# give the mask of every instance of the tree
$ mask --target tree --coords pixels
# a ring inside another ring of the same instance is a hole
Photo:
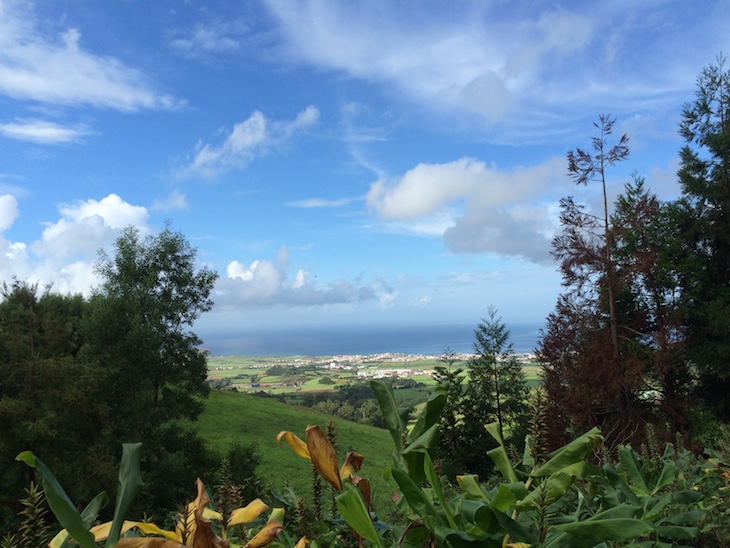
[[[606,188],[606,168],[626,158],[629,153],[627,136],[622,136],[615,145],[609,148],[608,140],[616,120],[604,115],[594,125],[600,133],[592,139],[594,155],[579,148],[567,155],[569,174],[579,185],[594,181],[601,182],[603,193],[603,217],[595,215],[569,197],[561,199],[561,231],[553,240],[552,254],[560,264],[564,293],[559,296],[555,311],[548,316],[547,325],[538,344],[538,358],[542,365],[547,394],[552,408],[548,418],[552,445],[559,446],[570,436],[598,424],[611,445],[628,441],[637,433],[645,418],[646,404],[639,398],[644,389],[643,364],[625,351],[626,342],[635,338],[636,332],[629,329],[634,319],[619,316],[618,298],[625,295],[625,280],[616,258],[616,227],[612,226],[608,208]]]
[[[454,350],[447,348],[439,359],[442,364],[435,366],[432,377],[439,385],[444,387],[446,392],[446,403],[439,419],[439,429],[438,454],[441,455],[442,469],[445,463],[451,462],[451,456],[456,455],[459,445],[459,435],[458,428],[462,418],[456,413],[456,408],[461,400],[463,393],[464,369],[459,367],[454,367],[457,360]],[[450,477],[456,474],[454,470],[444,470]]]
[[[643,440],[645,424],[653,423],[656,432],[669,441],[679,432],[687,433],[690,427],[689,415],[691,378],[685,352],[686,338],[682,312],[679,303],[679,275],[671,259],[676,252],[671,235],[673,224],[670,205],[662,203],[646,189],[642,178],[634,173],[634,179],[617,198],[609,225],[613,293],[609,298],[605,280],[603,240],[595,235],[596,219],[568,200],[562,216],[563,231],[553,242],[560,252],[564,284],[568,290],[560,297],[539,343],[538,353],[552,410],[548,418],[555,445],[572,432],[597,425],[604,431],[609,449],[625,442]],[[616,358],[614,340],[614,324],[619,344]],[[613,302],[613,315],[609,311],[609,302]]]
[[[172,231],[168,225],[161,233],[141,240],[137,228],[127,228],[117,240],[112,257],[102,253],[95,267],[103,282],[90,299],[90,310],[84,322],[85,345],[83,354],[99,368],[101,395],[110,406],[110,419],[107,434],[119,448],[122,442],[139,441],[146,443],[147,471],[163,461],[179,470],[167,469],[165,476],[152,477],[148,490],[155,498],[148,502],[160,509],[174,505],[176,496],[182,496],[195,480],[195,469],[201,467],[202,449],[194,435],[173,422],[180,418],[195,419],[203,409],[201,398],[208,395],[206,355],[199,347],[202,342],[190,329],[197,317],[212,307],[210,294],[218,274],[206,268],[196,269],[196,253],[181,233]]]
[[[722,420],[730,420],[730,363],[727,358],[730,354],[730,71],[725,69],[723,57],[718,57],[716,64],[705,68],[698,78],[695,100],[685,105],[680,132],[686,143],[680,154],[681,166],[678,175],[683,193],[673,211],[677,237],[680,243],[675,259],[682,288],[682,304],[687,316],[688,338],[688,355],[698,371],[699,382],[696,394],[698,401]]]
[[[512,345],[509,341],[509,330],[497,315],[497,310],[490,306],[488,320],[482,320],[475,331],[475,357],[468,360],[468,382],[452,409],[447,408],[444,413],[452,413],[456,419],[453,434],[458,451],[449,455],[444,455],[444,468],[447,473],[476,473],[486,478],[491,469],[485,457],[486,451],[494,447],[494,441],[484,427],[487,423],[498,422],[506,440],[514,445],[521,445],[526,432],[528,408],[527,399],[528,392],[525,375],[520,364],[515,358]]]
[[[672,259],[678,255],[677,241],[672,235],[674,224],[671,204],[663,203],[645,188],[644,179],[634,173],[634,182],[626,185],[624,192],[617,198],[611,222],[620,291],[617,295],[618,318],[620,319],[625,359],[638,361],[642,364],[645,401],[652,403],[651,418],[656,432],[663,433],[668,442],[679,432],[687,434],[691,426],[689,411],[691,407],[690,389],[693,383],[686,352],[687,343],[685,317],[680,304],[681,291],[678,271]]]
[[[106,403],[95,398],[97,383],[93,368],[78,358],[82,342],[79,325],[87,304],[81,296],[59,295],[46,288],[41,292],[36,284],[16,280],[11,284],[0,285],[0,459],[0,531],[15,519],[20,509],[17,502],[32,479],[25,468],[15,465],[14,459],[21,451],[31,450],[43,457],[69,487],[71,496],[78,500],[90,499],[109,484],[114,482],[116,459],[99,444],[99,434],[108,418]]]
[[[603,271],[603,281],[607,295],[611,330],[611,339],[614,358],[619,357],[618,322],[615,307],[615,267],[611,255],[613,245],[612,240],[612,234],[609,228],[609,219],[605,169],[627,158],[629,154],[628,137],[624,134],[613,147],[608,148],[608,137],[612,134],[615,120],[608,115],[600,115],[598,123],[593,124],[599,131],[599,135],[592,138],[592,146],[594,154],[580,148],[567,154],[569,176],[578,184],[586,185],[590,182],[598,182],[602,185],[603,203],[603,233],[601,237],[603,241],[603,259],[600,263]]]

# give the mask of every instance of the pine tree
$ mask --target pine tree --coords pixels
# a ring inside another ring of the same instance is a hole
[[[683,292],[682,303],[687,316],[689,346],[687,355],[697,368],[699,382],[696,399],[723,420],[730,420],[730,292],[730,70],[725,69],[723,57],[719,57],[716,64],[705,68],[698,78],[695,100],[685,105],[680,133],[687,143],[680,153],[681,165],[678,175],[683,193],[674,210],[674,224],[680,244],[675,259]]]
[[[468,382],[456,407],[456,414],[460,419],[456,427],[459,451],[454,457],[454,465],[459,473],[471,472],[486,477],[492,468],[484,454],[496,444],[485,429],[485,424],[497,422],[505,440],[515,445],[522,445],[526,431],[528,411],[526,378],[521,366],[514,355],[513,347],[509,340],[509,330],[498,316],[495,308],[490,307],[488,320],[482,320],[475,331],[475,356],[468,361]]]

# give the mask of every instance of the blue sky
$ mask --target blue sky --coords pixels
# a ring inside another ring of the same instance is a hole
[[[661,198],[675,197],[680,139],[676,133],[683,103],[693,100],[697,75],[723,51],[730,51],[730,3],[723,1],[509,1],[402,2],[135,0],[0,0],[0,278],[52,282],[56,291],[88,293],[97,282],[91,267],[100,248],[109,248],[124,226],[135,225],[145,234],[157,232],[168,219],[198,248],[200,261],[219,272],[214,310],[199,321],[201,335],[213,330],[374,323],[477,323],[494,304],[506,322],[540,321],[552,310],[561,285],[548,251],[557,228],[558,200],[566,194],[595,207],[599,188],[575,187],[566,175],[566,151],[589,145],[597,115],[609,113],[617,118],[616,133],[630,135],[631,158],[608,174],[613,197],[636,169]]]

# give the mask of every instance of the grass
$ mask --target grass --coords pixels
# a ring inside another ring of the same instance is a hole
[[[298,495],[310,502],[311,490],[311,462],[295,455],[287,445],[279,446],[276,441],[277,434],[283,430],[289,430],[304,440],[307,425],[319,425],[324,430],[329,417],[309,409],[284,404],[275,400],[230,392],[212,391],[206,402],[206,410],[194,425],[199,435],[218,451],[225,452],[234,440],[246,444],[257,443],[262,460],[257,473],[271,487],[278,490],[283,489],[287,480]],[[354,450],[366,457],[359,475],[371,480],[375,506],[381,514],[392,510],[391,495],[396,485],[386,485],[382,472],[390,464],[394,445],[388,431],[335,418],[337,440],[336,447],[341,465],[347,451]]]

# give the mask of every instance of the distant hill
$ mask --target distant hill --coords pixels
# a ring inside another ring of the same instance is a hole
[[[309,461],[295,455],[287,445],[279,446],[276,441],[277,434],[283,430],[290,430],[304,440],[307,425],[318,425],[324,430],[329,417],[313,410],[281,403],[273,399],[213,390],[207,400],[205,411],[194,425],[199,434],[214,448],[221,452],[226,451],[232,442],[237,441],[246,444],[257,443],[262,459],[258,474],[275,489],[283,489],[286,479],[290,482],[296,493],[311,502],[311,465]],[[382,473],[385,467],[392,464],[393,443],[390,434],[385,430],[334,418],[337,437],[336,447],[341,465],[347,451],[354,450],[366,457],[360,475],[369,479],[373,488],[376,509],[382,516],[391,509],[391,496],[396,485],[386,485]]]

